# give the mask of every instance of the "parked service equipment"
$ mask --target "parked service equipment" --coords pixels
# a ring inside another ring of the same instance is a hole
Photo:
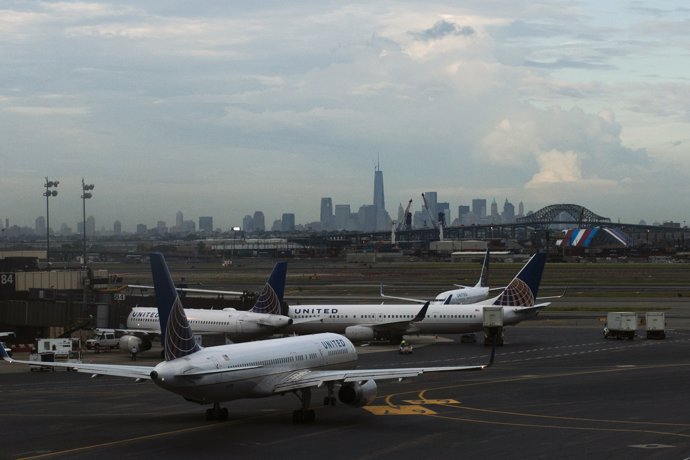
[[[619,340],[626,338],[630,340],[633,340],[637,332],[637,316],[635,312],[608,312],[607,315],[606,325],[604,329],[604,338],[614,338]]]
[[[488,346],[499,345],[503,345],[504,341],[503,324],[503,306],[485,306],[483,309],[483,319],[484,341],[484,345]]]
[[[92,349],[98,352],[102,350],[108,350],[115,349],[119,348],[119,339],[114,332],[99,332],[95,337],[86,341],[86,348],[90,350]]]
[[[37,350],[38,354],[52,353],[56,357],[66,358],[68,356],[69,352],[73,350],[73,340],[69,338],[40,338],[36,339],[37,345]]]
[[[646,334],[646,339],[665,339],[666,336],[665,331],[666,326],[665,321],[665,312],[646,312],[645,316]]]

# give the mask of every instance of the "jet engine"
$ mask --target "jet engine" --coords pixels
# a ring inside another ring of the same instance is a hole
[[[347,383],[342,385],[338,393],[338,397],[342,403],[357,407],[362,407],[373,402],[377,394],[377,386],[375,380],[368,380],[362,384],[358,383]]]
[[[146,337],[142,337],[131,335],[124,335],[120,338],[118,346],[120,350],[128,352],[132,350],[132,348],[136,346],[139,352],[144,351],[151,349],[152,345],[151,341]]]
[[[374,339],[374,331],[371,327],[363,326],[350,326],[345,329],[345,336],[349,339],[354,342],[363,342],[370,341]]]

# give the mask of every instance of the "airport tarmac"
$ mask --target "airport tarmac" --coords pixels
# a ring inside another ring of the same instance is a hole
[[[106,377],[95,378],[71,372],[31,372],[1,363],[0,390],[3,437],[0,458],[98,458],[102,459],[143,458],[327,458],[331,459],[517,458],[591,459],[616,458],[690,458],[690,422],[687,390],[690,379],[690,329],[669,330],[667,340],[604,340],[599,326],[555,326],[541,321],[506,329],[506,345],[497,348],[495,365],[480,372],[428,374],[401,382],[379,382],[379,398],[366,408],[320,406],[321,392],[314,392],[315,424],[293,425],[291,413],[300,404],[293,395],[225,403],[231,415],[227,422],[206,422],[204,408],[157,388],[150,382],[134,383],[126,379]],[[360,367],[395,367],[484,363],[491,350],[479,344],[461,344],[456,341],[441,340],[415,348],[413,355],[399,355],[393,346],[360,347]],[[86,355],[90,359],[132,364],[124,354]],[[142,354],[136,364],[154,364],[158,361],[152,352]]]

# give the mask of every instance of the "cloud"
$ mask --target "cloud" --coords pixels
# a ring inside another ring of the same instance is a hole
[[[445,20],[442,20],[437,22],[430,28],[420,32],[412,32],[412,35],[416,38],[425,41],[429,41],[441,39],[448,36],[459,36],[468,37],[472,36],[476,33],[475,29],[469,26],[461,26],[457,24],[449,22]]]
[[[199,3],[190,8],[180,3],[12,2],[0,15],[0,134],[9,159],[3,166],[2,181],[15,170],[28,184],[48,166],[67,184],[71,175],[85,174],[104,191],[114,171],[141,184],[135,192],[146,197],[145,187],[165,189],[170,198],[159,203],[163,215],[181,205],[212,207],[222,216],[262,209],[295,211],[302,220],[317,218],[319,196],[332,196],[335,202],[352,204],[353,209],[371,200],[372,162],[380,153],[389,203],[404,202],[421,191],[442,190],[451,206],[496,192],[514,200],[549,200],[553,193],[583,193],[583,189],[626,190],[629,199],[642,203],[641,183],[657,183],[656,189],[685,187],[689,164],[682,153],[688,137],[688,80],[681,40],[666,40],[662,21],[650,22],[644,7],[656,5],[641,1],[637,12],[626,10],[613,23],[586,4],[534,4],[525,0],[501,3],[471,2],[456,6],[434,2],[351,4],[313,2],[256,4],[242,3]],[[33,193],[33,188],[7,188],[7,200],[17,202]],[[683,38],[684,12],[678,18],[666,16],[676,38]],[[133,203],[129,188],[118,182],[118,199]],[[608,205],[615,210],[622,199],[613,190]],[[32,216],[42,209],[39,201],[34,209],[17,210]],[[101,210],[106,216],[109,205],[104,192]],[[130,210],[144,220],[152,213]],[[170,182],[187,185],[172,192]],[[248,198],[227,200],[251,191]]]
[[[595,186],[599,188],[615,186],[618,182],[613,180],[600,179],[596,177],[584,178],[581,166],[581,160],[576,152],[569,151],[563,152],[555,150],[545,152],[537,153],[537,161],[539,166],[539,170],[526,185],[526,188],[542,188],[554,186],[561,186],[568,183],[584,190]],[[629,183],[631,178],[624,178],[619,183]]]
[[[563,182],[577,182],[582,180],[582,175],[577,154],[574,152],[561,152],[554,150],[553,150],[536,155],[539,166],[539,170],[526,185],[528,187],[538,187],[544,185],[559,184]]]
[[[86,115],[90,112],[88,108],[82,107],[55,107],[41,106],[43,107],[35,106],[10,106],[2,109],[5,111],[28,116],[65,116]]]

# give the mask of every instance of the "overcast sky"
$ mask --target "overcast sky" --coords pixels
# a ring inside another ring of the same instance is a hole
[[[437,190],[439,201],[449,201],[453,219],[460,204],[469,204],[472,198],[523,203],[527,211],[558,203],[577,203],[618,222],[690,221],[690,7],[686,1],[540,1],[536,0],[388,1],[349,3],[338,1],[192,1],[33,2],[5,0],[0,7],[0,219],[33,227],[36,216],[45,215],[44,178],[60,180],[59,195],[50,201],[51,225],[56,229],[64,221],[74,228],[82,215],[81,178],[96,185],[86,213],[96,218],[96,227],[110,229],[117,218],[129,232],[140,222],[152,227],[159,219],[173,225],[178,209],[191,221],[210,214],[217,228],[241,225],[242,216],[263,209],[268,226],[284,212],[295,212],[298,224],[319,219],[320,197],[331,196],[334,204],[350,203],[353,211],[373,201],[374,166],[378,158],[384,174],[387,210],[396,219],[398,205],[414,199],[413,210],[420,210],[421,192]]]

